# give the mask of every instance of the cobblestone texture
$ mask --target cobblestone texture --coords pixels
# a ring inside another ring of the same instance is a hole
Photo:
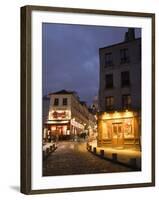
[[[125,167],[118,164],[115,164],[111,162],[102,159],[98,157],[87,151],[85,142],[74,142],[69,141],[65,142],[59,142],[57,150],[50,155],[43,163],[43,176],[67,175],[80,174],[104,173],[119,172],[124,172],[131,171],[131,169]]]

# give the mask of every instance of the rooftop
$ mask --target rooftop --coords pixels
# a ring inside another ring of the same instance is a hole
[[[49,95],[45,95],[44,97],[43,95],[43,100],[50,100],[50,99]]]
[[[49,95],[56,94],[76,94],[76,92],[75,91],[63,90],[65,89],[58,91],[57,92],[49,93]]]
[[[76,91],[66,90],[65,89],[51,93],[48,94],[51,95],[55,95],[53,94],[57,95],[60,94],[58,95],[63,94],[69,94],[74,95],[74,96],[79,103],[83,106],[87,108],[90,113],[92,112],[88,109],[87,103],[84,101],[80,101],[80,99],[77,92]]]
[[[141,40],[141,38],[135,38],[135,29],[133,28],[128,28],[128,30],[129,31],[125,32],[124,41],[122,42],[113,44],[105,47],[99,48],[99,50],[112,47],[117,46],[123,45],[124,44],[131,43],[135,41]]]
[[[136,41],[141,40],[141,38],[136,38],[136,39],[129,41],[125,41],[118,43],[117,43],[107,46],[99,48],[99,50],[100,50],[113,47],[115,46],[119,46],[124,44]]]

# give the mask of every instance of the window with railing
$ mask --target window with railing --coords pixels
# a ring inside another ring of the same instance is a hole
[[[125,49],[121,49],[120,52],[120,63],[122,64],[127,63],[131,62],[130,61],[129,55],[128,48],[123,48]]]
[[[127,109],[131,107],[131,98],[130,94],[124,94],[126,95],[122,95],[122,105],[123,109]]]
[[[105,56],[105,67],[109,67],[113,65],[113,60],[112,53],[106,53]]]
[[[106,97],[106,110],[112,110],[114,107],[114,97],[112,96],[108,96],[110,97]]]

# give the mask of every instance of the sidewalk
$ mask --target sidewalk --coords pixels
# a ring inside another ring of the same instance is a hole
[[[141,152],[139,150],[131,149],[120,149],[108,147],[97,147],[97,143],[95,142],[89,142],[87,145],[87,149],[94,154],[102,158],[102,159],[106,159],[116,163],[124,165],[131,168],[135,170],[141,170]]]
[[[53,142],[48,142],[44,144],[42,148],[43,150],[43,159],[47,158],[47,156],[51,153],[56,150],[57,146],[57,143]]]

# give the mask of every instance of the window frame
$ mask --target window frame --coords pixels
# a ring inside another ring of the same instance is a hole
[[[122,107],[123,109],[127,109],[131,108],[131,105],[132,101],[131,96],[130,94],[123,94],[122,97]],[[129,102],[130,100],[130,104]],[[128,99],[129,98],[131,99]],[[126,102],[126,103],[125,104],[125,102]]]
[[[58,106],[59,104],[59,98],[54,98],[54,106]],[[57,102],[56,103],[56,101],[57,101]]]
[[[105,98],[105,109],[108,110],[113,110],[114,108],[114,100],[115,100],[114,96],[108,96],[106,97]],[[107,105],[107,103],[108,103],[108,104]]]
[[[105,53],[105,67],[109,67],[113,66],[113,56],[112,52],[107,52],[109,53]]]
[[[62,104],[63,106],[67,106],[68,104],[68,98],[63,98]],[[63,102],[66,100],[66,103]]]
[[[111,89],[114,88],[114,77],[113,77],[113,73],[110,74],[107,74],[105,75],[105,87],[106,89]],[[110,80],[108,81],[108,78],[107,77],[112,77],[112,80],[110,81]],[[110,83],[111,82],[111,83]]]
[[[122,88],[126,87],[130,87],[131,84],[130,79],[130,71],[126,70],[128,71],[121,71],[121,86]],[[122,78],[124,77],[124,73],[127,74],[127,78]]]
[[[130,62],[129,49],[127,48],[124,48],[120,49],[120,64],[130,63],[128,62]]]

